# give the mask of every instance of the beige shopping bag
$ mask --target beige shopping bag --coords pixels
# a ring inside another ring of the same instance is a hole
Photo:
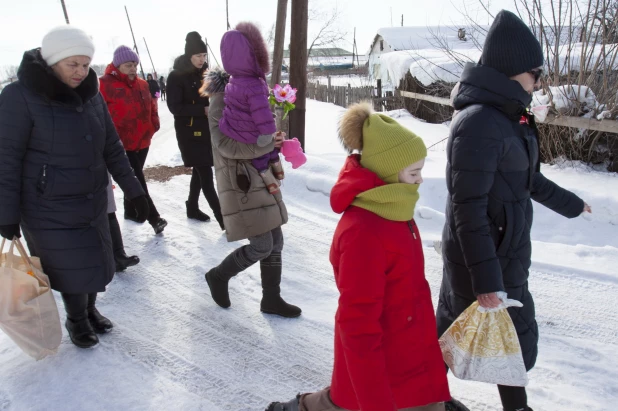
[[[506,293],[502,292],[497,294],[503,303],[497,308],[488,310],[481,307],[476,301],[460,315],[439,340],[444,360],[456,377],[462,379],[511,386],[527,386],[528,378],[516,330],[507,309],[509,307],[523,307],[519,301],[507,299]]]
[[[29,257],[19,239],[15,238],[11,243],[8,252],[4,253],[5,240],[3,239],[0,248],[0,300],[0,329],[6,333],[25,353],[38,360],[56,352],[62,337],[62,332],[58,310],[50,286],[48,277],[43,273],[39,259],[35,257]],[[14,255],[14,249],[18,251],[18,255]]]

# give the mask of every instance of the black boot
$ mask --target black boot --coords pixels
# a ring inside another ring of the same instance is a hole
[[[449,401],[445,402],[445,411],[470,411],[469,409],[456,399],[453,398]]]
[[[88,303],[88,294],[71,294],[61,293],[67,314],[67,319],[65,324],[71,340],[75,345],[81,348],[89,348],[97,345],[99,341],[88,319],[87,309]]]
[[[87,308],[88,314],[88,319],[95,333],[100,334],[108,333],[112,330],[113,326],[112,322],[108,319],[100,314],[95,306],[97,295],[97,293],[88,294],[88,304]]]
[[[157,235],[163,232],[165,228],[168,224],[166,220],[162,218],[158,217],[157,218],[157,219],[152,222],[151,223],[151,227],[152,226],[155,233]]]
[[[128,200],[126,198],[123,200],[124,208],[124,219],[132,221],[140,224],[144,222],[143,221],[139,221],[136,208],[135,207],[132,202]]]
[[[247,259],[243,250],[246,247],[241,247],[230,254],[216,267],[212,269],[204,275],[210,289],[213,300],[222,308],[229,308],[231,304],[229,297],[228,287],[228,283],[231,278],[256,263]]]
[[[188,200],[187,202],[186,200],[186,208],[187,218],[192,219],[193,219],[204,222],[208,222],[210,221],[210,217],[199,209],[198,205],[190,205]]]
[[[281,252],[272,252],[270,256],[260,262],[261,275],[263,292],[263,297],[261,301],[261,311],[268,314],[273,314],[288,318],[295,318],[300,316],[302,311],[299,307],[289,304],[282,299],[280,295],[280,285],[282,273]]]
[[[275,402],[271,403],[265,411],[299,411],[300,409],[299,403],[300,397],[299,393],[295,398],[289,401],[284,403],[280,402]]]
[[[115,213],[109,213],[108,216],[109,223],[116,269],[116,272],[120,272],[131,266],[137,265],[141,260],[136,256],[127,256],[124,248],[122,236],[117,218],[116,217]]]

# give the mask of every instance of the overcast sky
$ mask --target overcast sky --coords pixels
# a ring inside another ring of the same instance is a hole
[[[93,62],[100,64],[111,62],[114,49],[121,44],[133,45],[124,7],[128,7],[145,71],[151,71],[152,67],[145,50],[143,37],[147,41],[156,68],[160,73],[170,68],[174,57],[183,53],[185,35],[190,31],[197,31],[208,40],[218,60],[220,39],[226,29],[225,0],[66,0],[69,18],[72,25],[82,28],[92,36],[97,48]],[[340,45],[351,51],[354,26],[357,30],[357,41],[359,52],[364,55],[379,27],[391,27],[391,8],[393,25],[400,25],[403,13],[405,26],[449,25],[461,23],[462,19],[455,8],[462,8],[465,2],[470,10],[480,10],[477,0],[310,0],[310,7],[319,7],[328,11],[335,3],[342,13],[340,28],[348,33],[347,40]],[[60,0],[0,0],[0,66],[19,65],[24,51],[40,46],[42,38],[49,29],[65,23]],[[233,27],[237,22],[247,20],[255,22],[261,27],[265,38],[276,17],[277,0],[228,0],[230,23]],[[490,9],[494,14],[502,8],[514,9],[513,0],[490,0]],[[290,12],[288,10],[288,28],[285,35],[289,38]],[[0,78],[5,74],[0,69]]]

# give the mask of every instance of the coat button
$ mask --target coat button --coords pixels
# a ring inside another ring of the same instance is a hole
[[[94,197],[95,196],[91,193],[90,192],[87,196],[88,199],[92,200]]]
[[[84,107],[80,106],[76,108],[76,111],[80,113],[83,112],[83,108]]]
[[[408,322],[412,321],[412,316],[408,316],[407,319]]]
[[[499,231],[503,231],[503,227],[499,227],[499,229],[498,227]]]
[[[92,136],[90,135],[86,135],[85,138],[87,141],[92,141]]]

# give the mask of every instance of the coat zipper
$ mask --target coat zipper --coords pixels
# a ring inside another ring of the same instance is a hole
[[[411,221],[408,221],[408,226],[413,235],[413,237],[416,241],[417,237],[416,234],[414,230],[414,226]]]

